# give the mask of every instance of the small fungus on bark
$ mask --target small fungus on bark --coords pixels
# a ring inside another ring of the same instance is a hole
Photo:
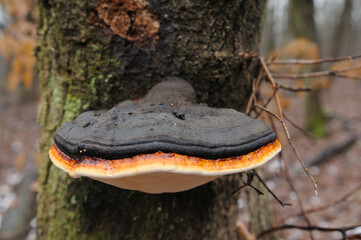
[[[137,190],[149,193],[178,192],[191,189],[213,180],[221,176],[241,172],[255,168],[263,164],[273,157],[281,150],[281,146],[273,130],[262,121],[253,119],[244,114],[231,109],[218,109],[208,107],[204,104],[196,104],[196,97],[195,92],[191,85],[182,79],[174,77],[169,77],[157,85],[140,101],[123,101],[108,111],[91,111],[82,113],[73,121],[66,123],[58,129],[54,137],[55,143],[49,151],[50,158],[55,165],[69,173],[73,177],[79,177],[84,176],[125,189]]]

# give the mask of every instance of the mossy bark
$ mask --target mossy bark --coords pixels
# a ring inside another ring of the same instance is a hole
[[[52,137],[56,129],[65,122],[73,119],[81,112],[91,109],[106,109],[125,99],[136,99],[142,96],[155,84],[166,76],[179,76],[190,81],[196,89],[198,100],[217,107],[232,107],[240,110],[244,109],[251,87],[251,81],[257,73],[258,65],[257,59],[243,57],[246,51],[258,51],[259,26],[265,1],[243,0],[221,1],[211,1],[149,0],[144,6],[132,9],[125,9],[122,17],[132,19],[130,29],[114,29],[118,26],[123,27],[122,22],[115,22],[117,18],[105,19],[103,10],[117,1],[109,0],[90,1],[75,0],[38,0],[39,21],[39,46],[37,52],[39,74],[42,94],[38,117],[42,129],[41,146],[43,160],[39,178],[40,188],[38,198],[37,229],[38,239],[232,239],[238,238],[235,226],[237,211],[236,198],[231,198],[230,202],[225,202],[226,197],[240,184],[236,177],[225,177],[190,191],[174,194],[165,194],[153,195],[119,189],[86,178],[72,179],[65,173],[57,169],[49,160],[47,152],[53,142]],[[263,212],[264,206],[257,205],[255,216],[270,216],[269,212]],[[135,16],[150,17],[140,24]],[[148,37],[140,34],[143,29],[151,29]],[[121,7],[134,1],[123,1]],[[260,198],[254,198],[253,207]],[[154,24],[150,28],[147,24]]]

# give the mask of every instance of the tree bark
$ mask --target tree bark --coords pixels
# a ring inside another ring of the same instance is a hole
[[[198,100],[214,107],[230,107],[243,110],[251,90],[251,81],[255,76],[259,67],[257,59],[244,54],[248,51],[258,52],[260,18],[265,4],[265,0],[197,1],[175,0],[144,1],[108,0],[39,0],[39,46],[37,52],[39,77],[41,81],[41,102],[39,107],[38,120],[41,125],[41,149],[43,160],[39,178],[40,190],[38,195],[37,230],[38,239],[226,239],[239,239],[235,226],[237,211],[237,198],[233,196],[229,202],[225,202],[226,197],[241,183],[236,177],[226,177],[189,191],[173,194],[162,194],[154,195],[120,189],[85,178],[73,179],[52,165],[46,152],[53,143],[52,137],[58,127],[65,122],[73,119],[80,113],[87,110],[110,108],[120,101],[140,98],[154,85],[166,76],[178,76],[190,81],[196,90]],[[252,214],[268,218],[266,225],[270,224],[270,215],[265,199],[252,198]],[[262,200],[262,206],[256,203]]]

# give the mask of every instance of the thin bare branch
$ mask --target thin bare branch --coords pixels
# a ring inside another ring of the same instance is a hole
[[[257,78],[252,84],[252,92],[247,105],[246,112],[245,112],[248,116],[251,111],[252,107],[252,103],[256,102],[256,95],[257,87],[259,86],[261,78],[262,78],[263,74],[263,68],[261,68],[259,74]]]
[[[308,168],[306,168],[306,167],[298,152],[295,147],[292,141],[286,125],[282,118],[265,108],[257,104],[254,106],[266,112],[272,116],[278,119],[282,124],[285,134],[290,145],[298,160],[302,166],[304,170],[312,182],[314,187],[315,193],[315,195],[318,195],[317,188],[317,184],[315,180],[311,174],[310,173]]]
[[[354,65],[356,66],[351,66],[342,68],[337,70],[329,71],[325,71],[309,73],[297,74],[288,74],[272,73],[272,75],[274,78],[281,79],[291,79],[308,78],[312,78],[326,76],[337,76],[338,73],[356,70],[357,69],[361,69],[361,65]]]
[[[361,238],[361,233],[357,234],[349,235],[347,237],[348,240],[360,240]]]
[[[305,220],[308,225],[311,225],[311,223],[307,216],[304,212],[305,212],[304,207],[302,201],[297,192],[294,186],[293,181],[289,173],[288,166],[288,164],[286,160],[284,160],[285,166],[285,170],[288,181],[293,192],[294,191],[296,193],[297,197],[298,204],[302,212],[304,213],[303,216]],[[273,99],[273,96],[276,96],[278,89],[278,88],[276,84],[272,84],[274,91],[274,93],[272,97],[268,99],[267,103],[263,106],[267,106],[269,102]],[[288,133],[287,128],[285,125],[284,121],[283,120],[281,121],[286,129],[285,134],[288,135],[289,138],[291,136]],[[280,104],[278,104],[279,113],[280,112],[282,112],[282,108]],[[255,95],[254,94],[255,106],[255,108],[257,104],[257,100]],[[310,238],[313,240],[313,236],[311,232],[310,234]],[[273,120],[271,118],[271,122],[274,126]],[[318,193],[315,190],[316,194]],[[273,83],[275,83],[274,81],[273,79]],[[272,78],[271,74],[270,77]],[[271,79],[270,82],[272,83]],[[295,150],[294,146],[293,149]],[[258,115],[259,116],[260,112]]]
[[[248,186],[255,190],[258,196],[259,195],[264,195],[263,192],[258,189],[252,185],[253,177],[254,175],[251,173],[246,173],[247,175],[247,180],[245,183],[242,178],[242,173],[240,173],[239,176],[241,179],[243,183],[243,185],[239,187],[230,193],[230,194],[226,199],[225,201],[227,202],[229,199],[243,188],[247,186]]]
[[[331,77],[333,77],[345,79],[356,80],[361,80],[361,77],[357,77],[349,76],[342,74],[336,74]]]
[[[263,104],[263,107],[266,108],[271,101],[273,99],[279,88],[275,88],[277,89],[274,89],[274,91],[271,97],[268,98],[265,104]],[[263,111],[260,111],[256,116],[255,118],[257,119],[259,117]]]
[[[308,217],[306,212],[301,198],[297,191],[292,178],[289,171],[289,167],[287,159],[283,158],[281,153],[281,159],[283,160],[284,166],[284,170],[286,177],[288,183],[291,189],[296,195],[298,204],[301,210],[301,215],[309,227],[311,224],[311,222]],[[313,237],[311,233],[311,237],[313,240]]]
[[[328,203],[318,207],[312,208],[306,210],[305,213],[308,214],[316,212],[322,211],[336,205],[341,203],[345,201],[355,193],[359,190],[361,189],[361,183],[358,184],[358,185],[339,198],[334,201]],[[282,219],[279,220],[281,221],[288,218],[295,217],[302,215],[302,212],[299,213],[293,214],[282,218]]]
[[[261,80],[263,76],[264,70],[262,67],[260,70],[260,72],[256,80],[256,85],[255,85],[257,89],[260,85],[261,81]]]
[[[286,86],[279,83],[277,83],[278,87],[281,89],[287,90],[293,92],[305,92],[312,91],[312,88],[308,87],[301,87],[297,88],[289,86]]]
[[[306,135],[310,137],[315,139],[316,137],[310,132],[304,129],[291,120],[290,118],[285,115],[284,114],[284,119],[285,119],[294,127],[305,134]]]
[[[288,163],[287,159],[283,158],[282,153],[282,152],[278,155],[280,156],[280,160],[284,163],[283,168],[287,181],[292,191],[296,194],[297,198],[297,202],[299,207],[301,210],[301,214],[307,224],[307,225],[311,225],[311,223],[305,211],[305,209],[303,205],[303,203],[294,185],[292,177],[290,175]],[[276,132],[279,136],[277,128],[275,126],[274,119],[270,117],[272,116],[268,114],[265,116],[268,118],[271,125]],[[312,232],[310,232],[310,236],[311,240],[314,240]]]
[[[267,61],[267,64],[270,65],[275,65],[294,64],[300,64],[304,65],[313,64],[317,64],[331,62],[338,62],[348,60],[352,61],[355,59],[361,58],[361,55],[357,55],[353,56],[349,56],[332,58],[314,59],[305,60],[295,59],[279,60],[275,60]]]
[[[248,101],[246,109],[245,114],[249,115],[250,111],[251,112],[253,101],[254,103],[254,94],[251,94]]]
[[[311,222],[308,217],[305,211],[305,209],[303,205],[303,203],[294,185],[293,179],[290,175],[288,162],[286,158],[283,158],[283,156],[282,151],[279,155],[284,164],[283,169],[284,172],[288,183],[292,191],[296,194],[297,198],[297,202],[300,209],[301,209],[301,213],[303,218],[307,224],[307,225],[311,225]],[[270,117],[272,116],[268,114],[266,116],[268,117],[271,123],[277,134],[279,136],[278,131],[275,127],[274,119]],[[310,236],[311,240],[314,240],[312,232],[310,232]]]
[[[272,87],[275,89],[277,89],[277,85],[274,79],[267,66],[263,57],[260,57],[260,61],[265,71],[268,78],[271,83]],[[278,93],[276,91],[275,95],[275,99],[277,107],[280,117],[283,117],[283,112],[280,101]]]
[[[242,238],[242,239],[247,240],[256,240],[256,237],[254,233],[250,233],[248,229],[244,223],[245,222],[238,221],[236,225],[237,225],[237,228],[238,232]]]
[[[292,204],[290,203],[286,203],[280,200],[276,195],[277,194],[274,194],[272,190],[268,188],[268,186],[266,184],[256,171],[253,168],[253,173],[258,179],[267,190],[278,202],[282,207],[288,206],[292,206]]]
[[[289,225],[281,225],[283,226],[274,227],[264,231],[257,235],[257,239],[265,236],[276,231],[279,231],[287,229],[297,229],[307,231],[311,231],[330,232],[339,232],[343,235],[343,239],[347,239],[348,238],[346,234],[347,231],[360,227],[361,227],[361,225],[355,225],[347,227],[335,228],[328,228],[316,226],[307,226]]]

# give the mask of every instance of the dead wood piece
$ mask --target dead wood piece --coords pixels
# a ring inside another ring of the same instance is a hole
[[[346,140],[340,143],[334,144],[328,147],[317,156],[308,163],[309,167],[314,166],[316,166],[325,163],[329,161],[338,155],[345,152],[346,151],[355,143],[356,143],[357,137],[356,135],[353,135]]]

